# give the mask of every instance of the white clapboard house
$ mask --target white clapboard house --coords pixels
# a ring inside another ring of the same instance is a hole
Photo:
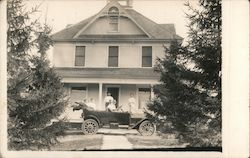
[[[53,64],[57,72],[61,76],[66,89],[69,94],[71,102],[77,101],[81,101],[92,98],[96,106],[97,110],[105,110],[104,98],[109,91],[115,100],[116,99],[118,105],[127,105],[131,92],[136,100],[136,107],[140,113],[147,102],[153,97],[152,85],[159,83],[159,74],[154,72],[153,67],[156,59],[164,57],[164,46],[169,46],[171,40],[177,39],[181,41],[183,39],[176,34],[175,28],[174,24],[159,24],[149,19],[133,9],[132,4],[132,0],[125,0],[125,3],[118,0],[107,0],[106,6],[96,14],[73,25],[69,26],[53,35],[54,46],[53,51]],[[79,118],[80,114],[73,113],[70,104],[67,111],[69,117],[73,119]]]

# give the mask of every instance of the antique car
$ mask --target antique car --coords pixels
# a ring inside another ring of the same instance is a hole
[[[98,111],[90,108],[86,105],[87,104],[75,102],[79,105],[75,107],[74,106],[73,110],[83,110],[82,117],[84,121],[83,122],[81,128],[84,134],[88,135],[92,135],[97,133],[98,129],[108,125],[108,126],[115,125],[127,125],[128,129],[137,129],[140,134],[144,136],[149,136],[155,133],[155,126],[150,119],[146,118],[145,115],[140,114],[140,115],[135,114],[131,114],[127,112],[122,112]]]

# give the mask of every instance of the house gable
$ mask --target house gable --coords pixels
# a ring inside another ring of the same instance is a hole
[[[149,37],[151,37],[151,35],[143,29],[143,27],[138,24],[127,12],[125,8],[123,8],[117,1],[113,1],[109,3],[94,17],[94,18],[78,32],[76,34],[74,37],[75,39],[84,35],[95,34],[107,34],[114,33],[114,32],[109,31],[108,20],[109,22],[109,9],[112,8],[117,8],[119,12],[118,19],[118,23],[120,23],[118,27],[119,27],[117,32],[116,33],[117,34],[134,34],[145,35]],[[122,24],[127,24],[128,28],[123,28],[125,27],[120,25]],[[102,26],[101,28],[99,27]]]
[[[132,20],[127,17],[123,16],[120,16],[118,22],[118,31],[116,32],[112,32],[110,31],[109,20],[110,20],[109,17],[105,16],[101,17],[100,17],[93,22],[88,28],[81,33],[78,37],[81,37],[85,35],[113,35],[134,35],[143,36],[147,37],[147,34],[140,29]]]
[[[158,24],[139,13],[133,9],[122,6],[116,1],[112,1],[106,5],[100,12],[93,16],[76,24],[66,28],[59,32],[52,35],[53,41],[86,41],[90,42],[97,41],[107,41],[111,40],[120,41],[126,40],[139,41],[149,41],[153,42],[154,41],[158,42],[167,41],[175,39],[181,41],[183,38],[177,35],[173,24]],[[113,7],[117,8],[119,12],[118,17],[118,26],[116,31],[110,31],[109,18],[110,18],[109,13],[109,9]]]

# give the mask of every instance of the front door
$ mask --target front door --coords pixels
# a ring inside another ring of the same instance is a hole
[[[116,100],[116,109],[119,105],[119,88],[117,87],[109,87],[108,86],[107,91],[110,92],[112,97]]]

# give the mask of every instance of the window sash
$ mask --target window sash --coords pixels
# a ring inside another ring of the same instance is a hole
[[[142,56],[144,56],[147,57],[145,56],[152,57],[152,47],[150,46],[143,46],[142,49]]]
[[[111,67],[118,67],[118,57],[110,57],[109,60],[108,66]]]
[[[114,32],[118,32],[118,25],[119,17],[117,16],[110,16],[109,19],[109,23],[110,31]]]
[[[152,67],[152,47],[150,46],[143,46],[142,49],[142,67]]]
[[[118,53],[119,49],[118,51],[118,46],[110,46],[109,49],[109,53],[108,66],[111,67],[118,67]]]
[[[76,46],[75,56],[85,56],[85,46]]]
[[[75,66],[85,66],[85,57],[76,57],[75,60]]]
[[[76,46],[75,57],[75,66],[85,66],[85,46]]]
[[[110,17],[109,23],[112,24],[118,24],[118,17],[116,16],[114,17]]]

